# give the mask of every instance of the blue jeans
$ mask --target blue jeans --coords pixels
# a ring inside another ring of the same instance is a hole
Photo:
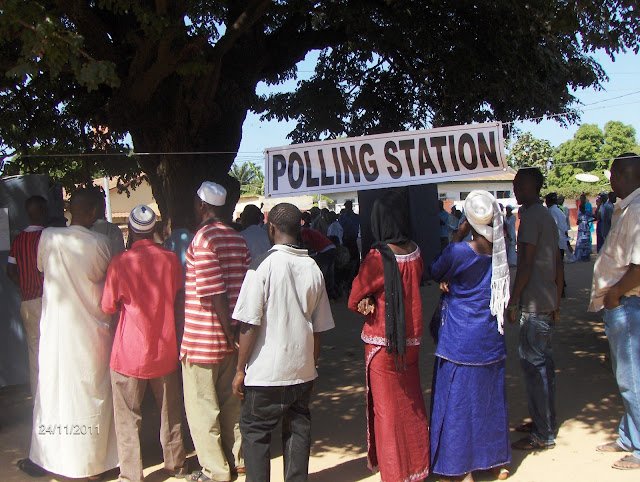
[[[605,325],[605,330],[610,346],[613,369],[623,402],[625,411],[619,426],[619,437],[617,443],[623,448],[634,453],[635,458],[640,458],[640,297],[634,296],[630,297],[623,297],[619,306],[610,310],[605,309],[603,317]]]
[[[528,409],[533,422],[531,437],[534,441],[547,445],[555,444],[556,424],[555,399],[555,367],[552,355],[552,328],[553,322],[551,313],[530,313],[523,312],[520,321],[519,355],[527,392]]]
[[[257,387],[246,386],[240,421],[240,427],[247,482],[270,482],[270,449],[271,435],[280,420],[282,420],[282,441],[284,464],[284,481],[289,482],[302,482],[308,480],[308,466],[311,443],[311,418],[309,407],[313,382],[287,386]]]

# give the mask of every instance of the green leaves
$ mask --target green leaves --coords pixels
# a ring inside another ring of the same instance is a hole
[[[250,161],[246,161],[241,163],[234,163],[230,169],[229,174],[240,182],[241,188],[241,193],[244,195],[254,195],[258,196],[264,194],[264,175],[260,167],[256,164]]]
[[[89,92],[96,90],[102,84],[115,88],[119,87],[120,81],[115,71],[115,66],[112,62],[100,61],[95,61],[82,64],[76,76],[79,83],[87,88]]]
[[[613,158],[625,152],[638,150],[635,128],[618,121],[610,121],[605,124],[604,131],[596,124],[582,124],[571,139],[563,143],[554,150],[547,140],[537,139],[528,132],[520,135],[509,148],[508,161],[514,168],[535,166],[540,168],[547,174],[545,192],[557,192],[568,197],[576,196],[582,193],[595,194],[610,190],[609,182],[604,175],[604,171],[609,169]],[[589,184],[578,181],[574,175],[585,172],[592,173],[600,178],[600,182]],[[551,168],[548,170],[547,161],[551,161]]]

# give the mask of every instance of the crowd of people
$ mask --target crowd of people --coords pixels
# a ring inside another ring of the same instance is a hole
[[[329,299],[348,293],[348,308],[364,316],[362,334],[365,362],[368,464],[386,481],[423,480],[432,472],[444,480],[472,481],[475,470],[494,470],[498,480],[508,478],[512,450],[552,450],[558,431],[555,409],[555,375],[552,340],[564,289],[563,253],[569,246],[567,217],[557,196],[539,197],[545,178],[537,168],[520,169],[513,181],[520,223],[516,234],[514,212],[503,208],[489,191],[471,191],[454,222],[440,205],[440,255],[426,265],[419,247],[412,239],[404,191],[392,191],[376,199],[371,210],[372,249],[360,260],[358,216],[348,204],[341,215],[315,209],[306,214],[287,202],[273,206],[266,220],[259,207],[246,207],[236,224],[230,216],[237,200],[221,184],[205,181],[195,194],[194,210],[198,226],[195,232],[176,224],[167,239],[157,239],[158,217],[147,205],[136,206],[129,215],[127,244],[103,217],[104,199],[88,188],[76,191],[70,199],[71,226],[44,229],[48,205],[37,195],[25,203],[31,224],[12,243],[8,273],[21,289],[23,318],[29,349],[30,381],[35,400],[30,455],[18,464],[28,475],[56,474],[93,480],[119,466],[121,481],[144,480],[140,441],[143,396],[149,385],[159,408],[164,467],[169,475],[197,482],[226,481],[241,473],[250,481],[270,481],[270,442],[275,428],[282,422],[285,481],[307,481],[311,439],[310,406],[323,333],[335,327]],[[616,442],[597,446],[598,451],[625,453],[613,468],[640,469],[640,210],[640,157],[630,153],[617,157],[611,168],[612,195],[596,205],[602,240],[594,271],[589,310],[602,311],[615,375],[625,408]],[[521,325],[518,349],[531,421],[515,427],[524,437],[510,444],[505,378],[504,321]],[[430,414],[426,409],[419,373],[424,321],[420,285],[425,276],[440,284],[441,299],[429,327],[436,344]],[[200,468],[190,472],[183,443],[183,407]],[[516,265],[513,284],[509,266]],[[586,198],[580,212],[588,212]]]

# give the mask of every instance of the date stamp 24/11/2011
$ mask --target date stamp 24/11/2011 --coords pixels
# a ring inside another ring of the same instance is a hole
[[[48,425],[44,424],[40,424],[38,427],[38,435],[52,435],[87,436],[98,435],[100,432],[100,425],[66,424],[65,425],[59,424]]]

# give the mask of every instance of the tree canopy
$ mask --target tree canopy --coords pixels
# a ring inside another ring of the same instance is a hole
[[[493,0],[487,2],[406,0],[89,0],[3,0],[0,4],[0,63],[4,75],[0,81],[0,144],[6,156],[17,154],[9,169],[22,172],[46,171],[73,183],[97,174],[122,175],[127,180],[145,171],[163,215],[185,217],[190,214],[192,193],[203,179],[224,179],[241,141],[243,120],[251,109],[267,118],[298,120],[291,137],[295,141],[497,119],[505,121],[554,113],[578,107],[571,88],[598,87],[607,76],[588,53],[603,48],[612,56],[624,49],[638,50],[640,31],[636,0],[595,0],[590,2],[539,0],[524,2]],[[295,93],[256,97],[257,83],[278,84],[295,77],[297,63],[311,50],[321,52],[312,79],[299,83]],[[114,153],[126,151],[128,135],[136,152],[156,153],[144,156],[60,157],[26,157],[54,153]],[[565,118],[570,122],[578,118],[577,112]]]
[[[603,171],[610,169],[613,158],[625,152],[640,152],[635,129],[619,121],[608,121],[602,130],[597,124],[582,124],[571,139],[561,144],[555,150],[547,140],[535,138],[530,132],[522,133],[509,148],[508,161],[514,167],[539,167],[547,174],[545,192],[557,192],[568,197],[574,197],[584,192],[591,195],[611,190]],[[585,183],[577,180],[574,175],[587,172],[598,176],[601,181],[594,183]]]
[[[231,168],[229,172],[230,176],[238,180],[241,187],[241,194],[246,195],[262,195],[264,192],[264,175],[260,167],[256,163],[249,161],[240,163],[236,162],[231,166]]]

